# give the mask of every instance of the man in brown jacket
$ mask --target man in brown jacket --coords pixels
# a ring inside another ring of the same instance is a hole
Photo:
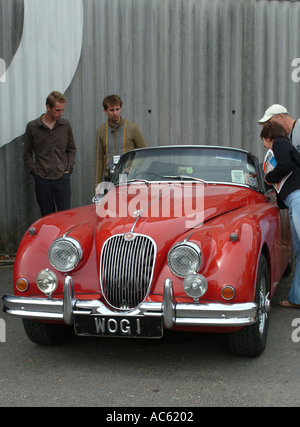
[[[122,105],[122,101],[120,97],[116,95],[111,95],[104,98],[102,105],[105,113],[108,117],[108,121],[99,127],[97,131],[96,151],[95,172],[95,187],[104,180],[109,181],[111,177],[111,172],[120,155],[133,149],[146,147],[146,143],[140,130],[136,124],[126,120],[121,117]]]
[[[23,158],[26,166],[28,167],[30,174],[34,176],[36,198],[40,208],[42,216],[55,212],[55,204],[58,211],[70,209],[71,201],[71,195],[70,174],[72,173],[75,162],[76,151],[74,139],[71,126],[69,121],[61,118],[65,107],[66,99],[60,92],[54,91],[47,97],[46,104],[46,113],[40,117],[28,123],[26,128]]]

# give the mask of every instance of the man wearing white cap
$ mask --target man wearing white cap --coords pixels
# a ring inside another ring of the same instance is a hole
[[[291,118],[286,108],[279,104],[274,104],[268,108],[265,112],[264,116],[258,122],[259,124],[263,124],[269,121],[272,122],[276,121],[282,125],[285,129],[289,135],[290,142],[293,144],[296,149],[300,152],[300,120],[295,120]]]

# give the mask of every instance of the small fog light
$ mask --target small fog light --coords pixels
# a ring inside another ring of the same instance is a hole
[[[203,296],[206,292],[208,288],[208,285],[206,280],[202,275],[198,274],[192,274],[190,275],[184,279],[183,284],[183,288],[187,295],[193,299],[197,299]]]
[[[231,286],[229,285],[227,285],[222,288],[221,293],[222,296],[225,300],[229,300],[233,299],[236,293],[235,289]]]
[[[19,278],[21,279],[18,279],[16,283],[16,287],[19,291],[24,292],[29,288],[29,284],[27,280],[23,278]]]
[[[40,271],[37,276],[36,281],[37,286],[41,292],[45,293],[47,295],[51,295],[57,288],[58,284],[58,280],[56,274],[51,271],[47,268],[47,269]]]

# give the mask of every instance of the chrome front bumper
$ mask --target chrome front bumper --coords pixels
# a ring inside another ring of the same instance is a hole
[[[240,303],[236,304],[224,303],[178,303],[174,302],[172,281],[169,279],[165,280],[163,302],[144,302],[140,304],[134,309],[127,311],[114,311],[110,309],[99,300],[92,300],[84,301],[74,298],[73,282],[71,277],[67,276],[65,280],[63,299],[47,298],[30,298],[7,295],[3,296],[4,306],[3,311],[9,314],[23,318],[27,318],[39,320],[63,321],[69,325],[74,324],[74,315],[108,316],[132,318],[138,316],[144,316],[148,318],[155,317],[162,318],[164,327],[171,330],[176,325],[185,326],[239,327],[254,324],[258,319],[258,306],[254,303]]]

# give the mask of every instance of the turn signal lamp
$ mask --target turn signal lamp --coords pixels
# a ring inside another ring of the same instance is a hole
[[[221,293],[222,296],[225,300],[229,300],[233,299],[236,293],[235,289],[230,285],[227,285],[222,288]]]
[[[22,278],[18,279],[16,283],[16,287],[19,291],[24,292],[29,288],[29,284],[27,280],[25,278]]]

